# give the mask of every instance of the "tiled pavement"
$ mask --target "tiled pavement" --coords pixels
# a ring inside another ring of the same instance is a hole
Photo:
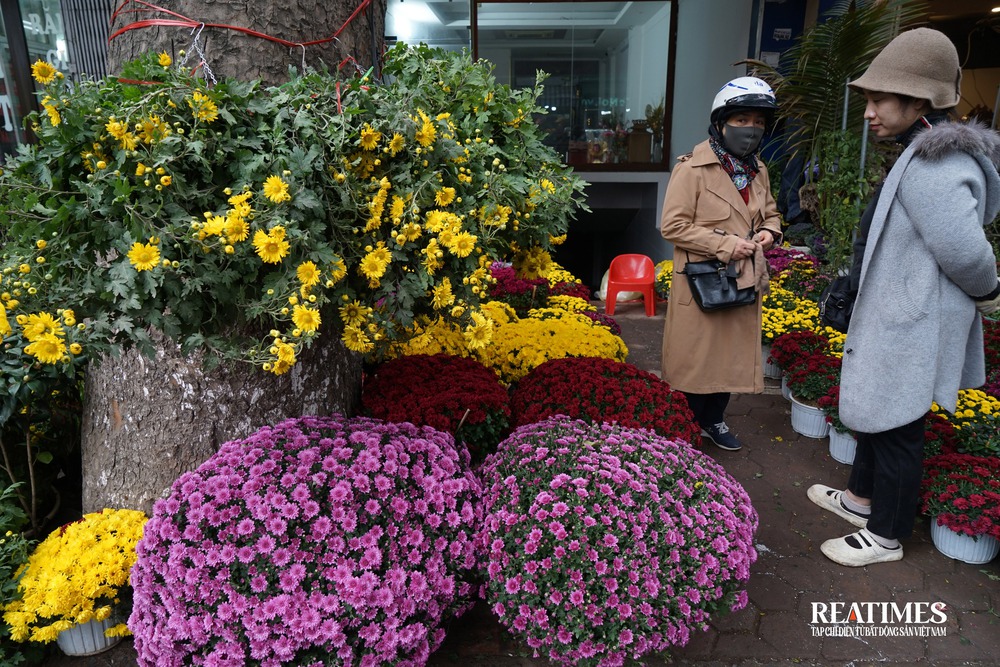
[[[914,537],[904,544],[906,556],[902,561],[855,569],[836,566],[818,552],[821,541],[855,530],[850,525],[813,505],[804,494],[809,485],[818,482],[839,486],[846,482],[849,468],[830,458],[826,441],[803,437],[791,430],[788,404],[774,385],[763,395],[734,397],[728,415],[729,423],[746,445],[741,452],[725,452],[708,445],[705,451],[719,461],[747,489],[761,518],[757,541],[759,554],[748,585],[750,604],[740,612],[715,618],[709,630],[668,655],[650,657],[645,664],[711,667],[771,665],[800,665],[858,667],[873,665],[928,665],[932,667],[983,667],[1000,665],[1000,557],[987,565],[968,565],[942,556],[931,544],[927,520],[919,520]],[[810,627],[812,603],[855,602],[943,602],[947,604],[946,637],[814,637]],[[531,650],[505,633],[486,606],[481,604],[450,627],[445,643],[428,664],[438,667],[511,667],[548,665],[548,661],[531,658]],[[646,318],[641,304],[619,304],[616,316],[630,351],[629,362],[658,374],[664,305],[659,303],[656,317]],[[63,667],[122,667],[136,664],[130,641],[103,655],[51,663]]]

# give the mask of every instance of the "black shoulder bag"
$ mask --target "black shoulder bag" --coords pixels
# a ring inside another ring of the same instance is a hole
[[[847,333],[854,306],[856,294],[851,288],[851,279],[849,275],[836,277],[822,292],[819,299],[819,311],[821,324],[832,328],[841,333]]]
[[[680,273],[684,273],[687,277],[694,299],[702,311],[711,312],[755,304],[757,296],[755,287],[737,288],[737,276],[735,263],[725,264],[717,259],[702,261],[688,262]]]

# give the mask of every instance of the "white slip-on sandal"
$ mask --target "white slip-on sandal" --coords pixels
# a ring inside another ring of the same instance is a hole
[[[808,498],[818,506],[829,511],[846,520],[856,527],[863,528],[867,525],[868,515],[857,513],[845,507],[842,501],[844,492],[822,484],[814,484],[807,491]]]
[[[864,527],[858,532],[823,542],[821,546],[821,551],[827,558],[841,565],[852,567],[859,567],[879,563],[897,561],[903,559],[903,550],[901,546],[892,549],[881,546]]]

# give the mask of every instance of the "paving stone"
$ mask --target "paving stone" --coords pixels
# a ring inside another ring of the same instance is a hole
[[[960,615],[959,635],[970,640],[973,644],[996,660],[1000,660],[1000,619],[1000,610],[992,609],[985,612],[971,612]]]
[[[909,561],[906,556],[901,562],[893,563],[893,567],[885,569],[881,580],[891,592],[896,593],[906,591],[922,591],[924,586],[924,572]]]
[[[729,632],[733,631],[753,633],[757,632],[758,621],[761,616],[759,601],[754,599],[751,594],[751,602],[744,608],[735,612],[721,613],[717,614],[711,622],[711,626],[719,632]],[[757,577],[751,577],[751,583]]]
[[[731,633],[720,633],[711,657],[725,661],[746,659],[767,660],[787,657],[782,655],[772,646],[758,637],[754,634],[733,632]]]
[[[808,622],[808,618],[804,619],[795,612],[770,612],[761,617],[758,632],[760,638],[776,649],[776,656],[792,659],[806,659],[814,657],[822,641],[821,639],[813,637]]]
[[[926,657],[930,662],[939,659],[957,661],[976,661],[989,659],[991,655],[977,646],[969,639],[963,636],[959,628],[947,628],[947,635],[943,637],[935,637],[926,639]]]
[[[686,659],[705,660],[711,656],[720,633],[718,630],[711,626],[705,631],[700,631],[692,634],[688,644],[682,647],[676,647],[667,652],[668,657],[682,657]]]
[[[823,558],[819,553],[814,556],[809,555],[784,557],[776,568],[775,573],[790,585],[800,591],[807,592],[820,592],[827,593],[831,590],[834,574],[828,567],[817,567],[816,557]]]
[[[797,590],[792,587],[775,575],[761,574],[750,578],[747,588],[750,599],[757,608],[763,612],[788,611],[796,609],[799,594]]]
[[[958,567],[955,572],[944,576],[935,578],[932,590],[944,601],[950,605],[962,610],[986,611],[991,608],[991,595],[996,584],[974,569],[972,565],[964,564],[964,567]]]

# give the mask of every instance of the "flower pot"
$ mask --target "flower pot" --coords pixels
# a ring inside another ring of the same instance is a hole
[[[936,548],[943,554],[951,558],[970,564],[981,564],[989,562],[1000,553],[1000,540],[988,535],[982,535],[975,537],[957,532],[946,526],[939,524],[936,516],[931,521],[931,537]]]
[[[770,351],[770,345],[762,345],[762,355],[763,373],[765,378],[777,379],[781,377],[782,371],[776,364],[768,362],[768,359]]]
[[[830,427],[829,432],[829,448],[831,457],[838,462],[850,465],[853,464],[857,442],[855,438],[850,432],[842,432]]]
[[[67,656],[86,656],[98,654],[111,648],[121,641],[122,637],[106,637],[104,631],[117,624],[111,617],[102,621],[90,621],[70,628],[59,633],[56,640],[59,647]]]
[[[781,382],[781,394],[785,400],[791,400],[791,391],[787,384],[787,380],[786,376],[782,373]]]
[[[801,403],[792,395],[791,400],[791,424],[794,431],[804,436],[812,438],[825,438],[829,430],[829,425],[823,412],[820,408]]]

